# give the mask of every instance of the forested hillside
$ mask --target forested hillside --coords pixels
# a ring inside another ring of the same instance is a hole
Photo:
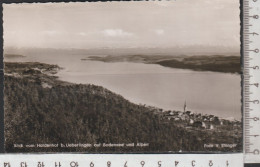
[[[240,56],[231,56],[215,55],[205,56],[207,55],[195,56],[172,56],[152,55],[154,56],[148,55],[150,56],[144,55],[135,55],[113,56],[109,55],[107,56],[90,56],[86,58],[80,60],[90,60],[108,62],[125,62],[123,61],[130,62],[144,63],[153,64],[158,64],[167,67],[173,68],[188,69],[196,71],[211,71],[215,72],[232,73],[236,73],[240,74],[241,72],[241,67]]]
[[[242,136],[236,136],[232,133],[214,131],[196,130],[187,130],[178,126],[172,120],[166,123],[162,121],[160,115],[153,113],[151,108],[140,105],[134,104],[120,96],[102,87],[93,85],[72,84],[58,81],[56,77],[52,76],[58,68],[57,66],[38,63],[5,63],[5,87],[4,91],[5,109],[5,126],[6,148],[6,152],[29,152],[70,151],[95,152],[99,151],[106,152],[118,152],[122,151],[135,152],[140,152],[147,151],[151,152],[185,151],[227,151],[234,152],[242,150]],[[148,147],[115,147],[65,148],[57,147],[59,148],[14,148],[14,144],[48,144],[51,143],[63,144],[72,143],[88,143],[92,144],[97,143],[149,143]],[[237,144],[236,148],[205,148],[204,144],[215,143]]]

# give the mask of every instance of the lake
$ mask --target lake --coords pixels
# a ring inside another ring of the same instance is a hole
[[[241,119],[241,89],[240,85],[241,79],[240,75],[236,74],[232,74],[215,72],[202,72],[189,70],[169,68],[154,64],[132,63],[126,62],[108,63],[96,61],[82,61],[81,58],[86,58],[86,55],[49,54],[40,53],[34,54],[27,53],[24,58],[5,58],[5,61],[20,62],[39,62],[51,64],[56,64],[64,68],[57,74],[61,80],[74,83],[91,84],[102,86],[112,91],[137,104],[143,104],[158,107],[167,110],[178,110],[183,111],[183,107],[186,100],[187,109],[195,113],[212,114],[224,118],[230,118]]]

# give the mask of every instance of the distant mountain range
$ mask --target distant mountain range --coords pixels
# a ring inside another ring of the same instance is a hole
[[[182,47],[178,46],[180,47],[164,48],[144,48],[140,47],[126,48],[95,48],[85,49],[69,48],[65,49],[53,48],[27,48],[5,47],[4,49],[4,53],[7,54],[21,54],[23,55],[35,53],[39,53],[44,54],[44,53],[61,54],[84,55],[122,55],[120,56],[127,55],[147,55],[176,56],[180,56],[185,55],[189,56],[196,55],[208,55],[208,56],[212,55],[235,56],[240,56],[240,50],[238,49],[227,47],[223,47],[217,46],[219,47],[206,46],[208,47],[202,46],[194,46]]]

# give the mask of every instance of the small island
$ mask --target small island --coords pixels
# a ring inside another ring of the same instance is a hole
[[[4,54],[4,57],[7,58],[12,58],[10,59],[19,58],[23,58],[27,56],[16,54]]]

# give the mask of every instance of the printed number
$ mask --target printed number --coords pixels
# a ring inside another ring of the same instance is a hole
[[[253,152],[253,154],[258,155],[260,154],[260,151],[257,149],[256,148]]]
[[[78,165],[79,167],[78,162],[72,161],[70,164],[71,167],[78,167]]]
[[[191,167],[195,167],[195,160],[193,160],[191,164],[193,166]]]
[[[211,159],[209,162],[209,165],[210,167],[213,166],[213,163]]]
[[[259,83],[254,83],[249,85],[252,85],[258,88],[259,87]]]
[[[109,160],[107,163],[107,167],[110,167],[111,166],[111,162]]]
[[[158,161],[158,167],[159,167],[163,166],[161,165],[161,161]]]

